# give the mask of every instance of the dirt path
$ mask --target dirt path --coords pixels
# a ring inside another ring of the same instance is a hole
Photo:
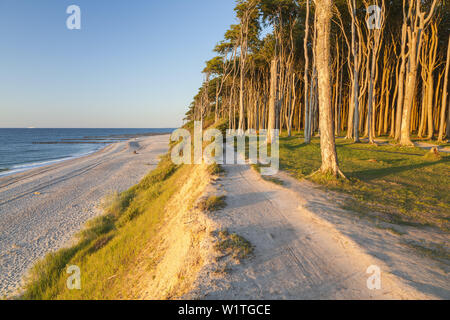
[[[216,193],[227,195],[227,207],[215,213],[212,218],[223,228],[242,236],[252,243],[255,249],[253,256],[236,265],[232,264],[228,258],[217,257],[217,261],[203,270],[190,297],[205,299],[403,299],[450,298],[450,286],[448,280],[448,266],[421,257],[402,244],[396,236],[387,230],[372,226],[368,222],[340,209],[333,194],[316,189],[312,184],[295,180],[282,173],[279,177],[285,181],[285,186],[279,186],[264,180],[247,165],[224,166],[226,174],[216,185]],[[381,271],[381,290],[368,290],[367,281],[371,274],[366,273],[368,266],[377,265]],[[216,276],[216,269],[230,270],[221,276]]]
[[[134,140],[112,144],[101,151],[88,156],[63,162],[0,178],[0,296],[10,294],[20,285],[21,278],[35,261],[51,251],[56,250],[69,243],[75,233],[81,229],[86,221],[100,213],[98,206],[106,195],[125,190],[138,182],[142,177],[156,166],[159,156],[168,150],[169,135],[145,137]]]

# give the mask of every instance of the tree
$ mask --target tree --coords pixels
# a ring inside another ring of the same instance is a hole
[[[322,164],[320,172],[326,174],[331,174],[336,177],[340,176],[344,177],[339,168],[335,142],[333,119],[332,112],[331,88],[330,53],[330,35],[332,11],[332,0],[315,0],[315,8],[317,28],[317,37],[315,50],[316,60],[316,65],[318,76],[319,106],[319,121]]]
[[[251,0],[245,1],[239,0],[235,10],[236,10],[238,17],[240,21],[240,34],[239,38],[240,48],[240,83],[239,106],[239,115],[238,132],[242,135],[245,129],[244,120],[244,83],[247,72],[247,62],[249,38],[249,34],[253,31],[258,30],[257,23],[256,9],[257,1],[255,0]]]
[[[368,105],[367,117],[369,142],[374,144],[374,119],[375,121],[374,112],[374,95],[376,79],[376,71],[380,47],[381,47],[382,36],[382,32],[384,27],[385,6],[385,2],[386,1],[382,0],[382,13],[376,22],[377,26],[374,28],[369,28],[369,48],[371,48],[371,63],[369,77]],[[378,1],[376,1],[376,5],[378,6]]]
[[[311,141],[311,116],[310,118],[311,110],[311,106],[308,101],[309,97],[308,92],[309,94],[309,64],[308,43],[309,33],[310,25],[309,27],[310,7],[310,0],[306,0],[306,12],[305,25],[304,48],[304,58],[305,62],[304,71],[304,109],[305,107],[304,116],[304,137],[305,143],[309,144]]]
[[[375,137],[387,134],[406,145],[412,144],[410,135],[433,137],[437,133],[440,140],[450,136],[450,113],[448,109],[448,63],[449,56],[447,43],[450,33],[450,1],[427,0],[399,1],[373,0],[331,0],[332,16],[328,44],[333,50],[331,85],[331,118],[337,134],[346,130],[348,139],[358,142],[362,133],[373,143]],[[219,42],[215,50],[219,55],[208,62],[204,72],[212,77],[204,82],[189,109],[186,119],[228,119],[229,129],[251,129],[260,130],[267,129],[270,137],[276,128],[290,135],[295,130],[304,131],[305,143],[309,143],[314,135],[324,135],[320,127],[319,106],[323,104],[323,92],[319,96],[318,85],[317,54],[323,51],[318,49],[318,28],[323,27],[318,20],[317,9],[321,10],[322,1],[300,0],[238,0],[235,11],[238,24],[233,24],[225,34],[225,39]],[[365,20],[372,25],[374,16],[376,25],[381,28],[375,30],[365,27]],[[267,30],[273,29],[260,39],[262,26]],[[369,5],[383,5],[382,11]]]
[[[277,59],[274,57],[271,62],[270,73],[270,88],[269,105],[268,128],[267,134],[268,136],[268,142],[273,143],[275,136],[274,131],[276,128],[276,106],[277,86],[278,88],[277,81]]]
[[[404,25],[406,25],[408,38],[408,65],[406,79],[406,83],[400,133],[400,144],[404,146],[414,146],[410,137],[411,115],[414,99],[416,87],[418,66],[422,43],[422,34],[424,29],[430,22],[433,16],[437,1],[438,0],[434,0],[429,10],[428,14],[422,10],[422,0],[412,0],[405,16]],[[404,1],[404,10],[406,13],[406,6]]]
[[[348,132],[347,138],[350,138],[353,133],[354,143],[360,143],[358,128],[359,118],[359,74],[360,63],[361,59],[357,44],[356,23],[357,25],[356,10],[356,4],[355,0],[347,0],[348,2],[349,11],[351,12],[351,24],[352,24],[351,28],[352,40],[351,49],[353,57],[353,67],[352,90],[353,106],[349,113],[348,128]]]

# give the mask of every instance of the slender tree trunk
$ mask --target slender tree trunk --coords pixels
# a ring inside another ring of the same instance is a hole
[[[241,63],[240,74],[240,82],[239,103],[239,117],[238,130],[239,134],[243,134],[245,128],[244,120],[245,122],[244,113],[244,71],[245,63]]]
[[[374,143],[373,131],[374,123],[373,111],[374,107],[374,95],[375,77],[376,57],[377,53],[376,52],[376,48],[377,44],[375,42],[377,42],[377,39],[374,39],[374,41],[372,52],[372,56],[371,67],[369,75],[369,82],[368,101],[367,124],[367,130],[369,139],[369,143]]]
[[[395,125],[395,138],[398,142],[400,138],[401,126],[402,117],[404,102],[404,87],[406,67],[406,63],[407,57],[406,52],[407,30],[406,22],[405,21],[402,27],[402,34],[401,57],[401,61],[400,70],[398,78],[398,94],[397,105]]]
[[[400,144],[404,146],[414,146],[414,145],[410,138],[411,122],[411,114],[415,97],[415,92],[416,88],[419,54],[421,50],[422,40],[422,35],[423,31],[430,21],[434,14],[434,11],[438,0],[433,0],[427,17],[426,12],[421,12],[422,0],[416,0],[416,2],[412,1],[409,4],[409,9],[408,16],[411,23],[407,30],[408,36],[408,45],[409,49],[408,62],[408,72],[406,78],[406,82],[404,103],[400,136]]]
[[[332,0],[316,0],[317,29],[316,56],[316,65],[318,73],[319,105],[319,122],[322,160],[321,172],[327,174],[331,174],[335,176],[342,175],[338,165],[332,116],[331,83],[330,58],[330,35],[332,11]]]
[[[439,130],[438,139],[441,143],[444,139],[445,115],[447,108],[448,86],[449,71],[450,63],[450,38],[449,36],[449,41],[447,55],[446,65],[445,72],[443,89],[442,94],[442,104],[440,118],[440,123]],[[450,122],[448,123],[447,124],[447,135],[446,133],[447,138],[450,138],[449,135],[450,130],[449,128]],[[450,118],[450,111],[449,113],[449,120]]]
[[[277,59],[273,58],[271,62],[270,75],[270,89],[269,106],[268,125],[268,129],[267,133],[268,135],[268,140],[270,143],[274,142],[275,135],[274,131],[276,127],[276,103],[277,81]]]
[[[352,96],[353,100],[353,109],[349,116],[349,120],[352,119],[353,121],[353,134],[354,142],[356,143],[360,142],[359,135],[359,90],[359,57],[357,43],[355,26],[356,22],[356,5],[355,0],[349,0],[348,3],[350,7],[351,11],[352,21],[352,43],[353,65],[353,84],[352,82],[353,90]],[[350,120],[349,122],[349,131],[350,129]]]
[[[306,17],[305,24],[304,49],[305,68],[304,73],[304,102],[305,106],[304,127],[304,137],[305,143],[309,144],[311,140],[311,125],[310,121],[311,106],[308,100],[309,98],[308,90],[309,86],[309,65],[308,44],[309,32],[310,26],[309,28],[310,4],[310,0],[306,0]]]

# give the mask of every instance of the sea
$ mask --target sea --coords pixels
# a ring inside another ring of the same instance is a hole
[[[171,128],[129,129],[71,129],[19,128],[15,129],[5,128],[0,128],[0,177],[42,166],[84,156],[95,152],[110,144],[142,136],[163,133],[170,133],[175,129]]]

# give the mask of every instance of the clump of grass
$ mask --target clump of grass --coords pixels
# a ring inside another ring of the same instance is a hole
[[[442,244],[428,244],[428,246],[414,242],[403,242],[404,245],[414,249],[423,256],[425,256],[439,261],[446,260],[446,262],[450,261],[450,253],[446,247]]]
[[[212,175],[220,175],[224,173],[225,171],[222,167],[222,166],[216,163],[214,163],[208,166],[208,172]]]
[[[434,161],[441,160],[442,158],[437,148],[433,147],[429,152],[425,154],[424,158],[427,160]]]
[[[222,209],[226,206],[225,198],[227,198],[224,196],[211,196],[209,197],[201,200],[198,205],[199,209],[206,212],[211,212],[216,211]]]
[[[319,184],[328,185],[338,186],[346,183],[346,180],[339,176],[335,176],[333,173],[329,172],[324,173],[324,172],[319,171],[315,171],[315,172],[308,176],[307,178],[312,181]]]
[[[218,241],[216,245],[216,249],[226,255],[230,255],[231,254],[233,258],[239,260],[247,258],[252,254],[254,249],[250,242],[244,238],[235,233],[230,234],[227,230],[223,230],[218,233]]]
[[[266,181],[271,182],[278,185],[284,185],[284,182],[280,179],[276,177],[273,176],[261,175],[262,179],[263,179]],[[261,167],[263,167],[263,165],[257,164],[252,164],[251,167],[256,171],[259,173],[261,173]]]

